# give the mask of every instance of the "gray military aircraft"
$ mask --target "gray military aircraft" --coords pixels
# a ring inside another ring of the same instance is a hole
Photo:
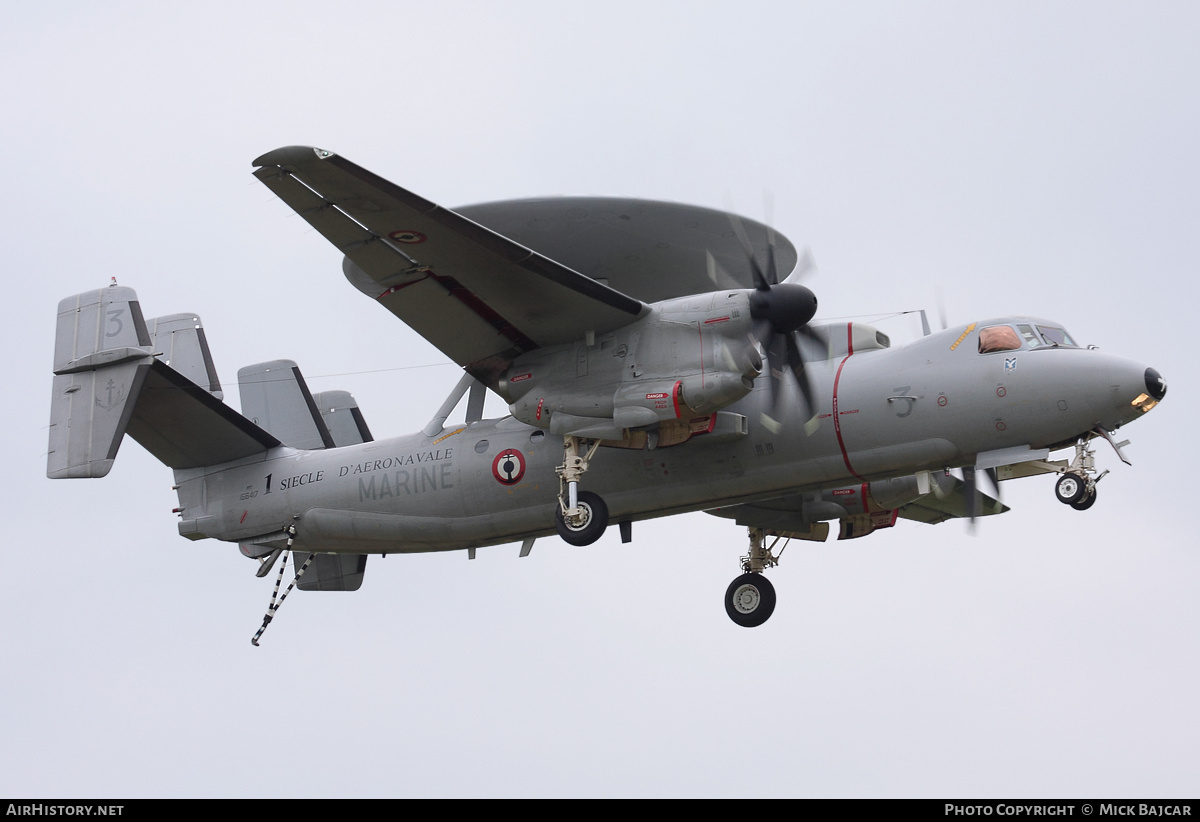
[[[253,174],[343,253],[346,279],[430,341],[466,372],[455,390],[421,432],[377,442],[348,392],[310,393],[296,364],[282,359],[239,371],[242,414],[225,404],[200,321],[190,313],[144,320],[134,290],[113,285],[59,303],[47,476],[54,478],[105,476],[126,433],[174,471],[182,536],[237,542],[264,577],[280,556],[294,550],[301,590],[357,590],[370,554],[458,550],[519,541],[526,556],[536,538],[556,533],[573,546],[591,544],[615,521],[625,542],[637,520],[702,510],[748,527],[749,549],[724,599],[728,615],[740,626],[760,626],[774,610],[775,592],[762,572],[779,561],[779,539],[824,540],[836,520],[841,539],[862,537],[907,518],[929,523],[1001,513],[1007,508],[979,488],[980,471],[993,482],[1055,472],[1057,499],[1082,511],[1095,503],[1098,480],[1092,441],[1105,438],[1127,463],[1111,432],[1153,408],[1167,393],[1155,369],[1078,345],[1060,323],[1026,317],[1003,317],[930,332],[903,347],[864,322],[813,323],[817,298],[799,282],[812,263],[766,225],[717,211],[669,203],[609,198],[557,198],[501,202],[448,211],[326,150],[290,146],[258,157]],[[509,403],[510,417],[482,419],[487,389]],[[445,424],[465,395],[464,424]],[[1048,459],[1060,449],[1074,449],[1068,459]]]

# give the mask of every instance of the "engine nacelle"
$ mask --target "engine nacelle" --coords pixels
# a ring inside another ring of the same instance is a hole
[[[709,414],[722,409],[745,396],[753,389],[753,380],[743,374],[720,371],[690,375],[675,379],[644,380],[622,384],[609,395],[566,390],[550,394],[555,386],[547,386],[549,396],[543,396],[541,391],[529,391],[510,405],[510,410],[517,419],[538,427],[549,428],[554,414],[607,422],[619,430],[653,425],[661,421],[691,418]]]
[[[692,307],[686,299],[656,308],[656,315],[632,327],[598,339],[531,352],[517,359],[499,379],[497,388],[518,420],[559,433],[578,432],[580,436],[622,437],[630,429],[650,428],[670,420],[690,420],[715,413],[749,394],[763,369],[762,355],[750,339],[745,292],[732,292],[718,311],[708,306]]]
[[[672,380],[641,381],[620,386],[613,395],[614,409],[644,408],[652,411],[658,420],[681,418],[697,414],[708,414],[726,407],[745,396],[753,389],[753,379],[742,374],[726,372],[711,372],[703,375],[695,374]]]

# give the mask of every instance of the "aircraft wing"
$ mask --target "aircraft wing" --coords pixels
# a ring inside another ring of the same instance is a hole
[[[959,478],[938,473],[931,476],[934,490],[894,509],[873,508],[875,513],[852,513],[841,518],[842,532],[860,536],[893,523],[896,516],[928,524],[937,524],[953,518],[965,518],[970,516],[965,483]],[[805,505],[818,502],[806,499],[803,493],[778,498],[708,510],[709,514],[734,519],[740,525],[763,528],[769,532],[785,534],[796,538],[824,540],[825,532],[811,530],[819,525],[805,519]],[[993,497],[979,490],[980,503],[978,517],[1003,513],[1011,509]]]
[[[490,386],[514,357],[532,349],[584,339],[588,332],[603,333],[625,326],[650,311],[645,303],[602,284],[453,212],[407,191],[329,151],[295,145],[268,152],[254,161],[256,177],[346,255],[344,272],[353,285],[376,300],[473,375]]]
[[[956,477],[937,477],[940,493],[927,494],[908,504],[899,507],[898,512],[900,517],[929,524],[937,524],[953,518],[965,518],[970,516],[965,483]],[[979,490],[980,503],[978,516],[986,516],[1007,512],[1010,508],[988,494]]]

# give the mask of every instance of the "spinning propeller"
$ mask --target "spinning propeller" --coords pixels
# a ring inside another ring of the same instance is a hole
[[[968,531],[973,535],[975,531],[976,520],[982,513],[983,496],[977,480],[977,468],[973,466],[964,466],[962,470],[968,520]],[[990,481],[996,502],[1001,501],[1001,487],[997,469],[993,466],[983,470]],[[944,332],[948,328],[946,308],[942,292],[939,288],[936,293],[936,300],[941,328]],[[921,313],[924,336],[931,334],[926,314],[922,309]]]
[[[766,353],[771,385],[771,414],[763,415],[762,423],[775,433],[781,429],[779,406],[785,368],[794,374],[804,399],[809,418],[805,425],[806,432],[810,434],[816,429],[816,408],[812,383],[806,370],[803,355],[797,340],[797,334],[826,347],[829,341],[808,325],[817,310],[817,299],[811,290],[795,281],[813,267],[811,255],[806,252],[794,271],[783,281],[779,282],[775,251],[775,235],[768,225],[767,261],[765,270],[760,266],[742,223],[731,214],[731,223],[749,258],[755,289],[750,298],[750,310],[753,321],[752,332]]]
[[[982,504],[983,498],[978,486],[977,475],[977,469],[973,466],[964,466],[962,469],[964,485],[964,494],[966,498],[969,523],[969,533],[974,534],[976,520],[982,513]],[[1001,492],[997,468],[982,469],[990,480],[995,496],[995,500],[999,503]]]

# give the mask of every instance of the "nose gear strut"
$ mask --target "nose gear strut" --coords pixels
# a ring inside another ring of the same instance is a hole
[[[1095,455],[1091,445],[1091,436],[1079,438],[1075,446],[1075,457],[1065,469],[1060,469],[1061,475],[1055,486],[1055,494],[1059,501],[1077,510],[1086,510],[1092,506],[1096,499],[1096,484],[1110,472],[1106,470],[1097,475],[1095,468]],[[1120,450],[1120,446],[1114,442],[1108,433],[1100,429],[1102,434],[1113,446],[1122,460],[1128,462]]]

